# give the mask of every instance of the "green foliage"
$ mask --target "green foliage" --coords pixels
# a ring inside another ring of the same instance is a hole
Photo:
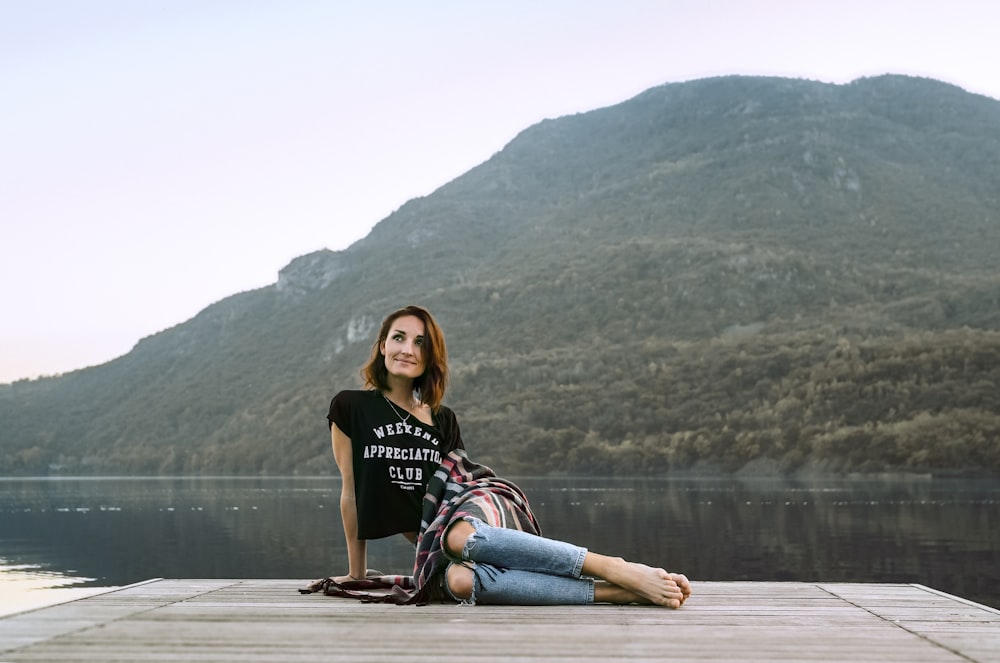
[[[467,445],[477,459],[513,473],[657,474],[684,471],[884,472],[999,472],[1000,277],[994,268],[1000,245],[1000,103],[934,81],[889,76],[839,86],[780,79],[725,77],[654,88],[620,105],[531,126],[494,157],[426,197],[410,201],[345,252],[322,251],[293,260],[274,286],[229,297],[183,324],[143,340],[125,358],[63,376],[0,386],[0,474],[313,474],[333,471],[325,414],[333,392],[360,386],[357,374],[382,316],[406,302],[430,306],[446,329],[454,374],[448,402],[458,411]]]

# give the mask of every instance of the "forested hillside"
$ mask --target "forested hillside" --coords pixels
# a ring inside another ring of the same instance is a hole
[[[141,341],[125,358],[62,376],[0,386],[0,474],[321,473],[333,471],[324,414],[334,391],[360,385],[357,375],[382,316],[407,302],[434,310],[447,334],[454,375],[447,402],[458,411],[472,456],[505,472],[625,474],[687,471],[1000,473],[1000,272],[1000,102],[928,79],[886,76],[839,85],[776,78],[726,77],[660,86],[615,106],[542,122],[527,129],[486,162],[429,195],[409,202],[344,252],[318,251],[289,263],[273,286],[228,297],[192,319]]]

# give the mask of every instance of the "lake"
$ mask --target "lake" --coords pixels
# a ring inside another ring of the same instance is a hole
[[[538,516],[545,535],[687,574],[693,580],[724,580],[863,582],[916,582],[1000,609],[1000,480],[964,479],[834,479],[805,481],[731,478],[559,478],[519,478]],[[346,552],[339,517],[339,478],[0,478],[0,614],[47,602],[66,592],[84,593],[152,578],[275,578],[308,579],[347,572]],[[369,543],[369,565],[385,572],[410,573],[413,549],[401,536]]]

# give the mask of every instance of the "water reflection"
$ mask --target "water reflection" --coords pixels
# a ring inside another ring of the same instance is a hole
[[[686,573],[695,580],[784,580],[874,582],[917,582],[1000,608],[1000,572],[994,560],[1000,547],[1000,481],[820,481],[809,483],[769,480],[696,480],[528,478],[519,480],[532,502],[546,535]],[[0,480],[0,552],[10,567],[34,566],[34,570],[79,579],[81,587],[122,585],[154,577],[204,578],[237,577],[305,579],[346,570],[346,555],[339,520],[339,482],[329,478],[263,479],[149,478],[111,479]],[[369,564],[388,572],[409,572],[413,548],[399,536],[369,544]]]
[[[83,578],[46,570],[37,565],[24,565],[12,564],[0,557],[0,616],[14,613],[85,597],[104,590],[104,588],[77,586],[92,582],[93,578]]]

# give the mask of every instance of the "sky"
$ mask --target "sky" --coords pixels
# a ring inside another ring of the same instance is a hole
[[[322,249],[343,250],[411,198],[426,195],[489,158],[523,130],[540,121],[615,104],[657,85],[728,74],[783,76],[838,83],[887,72],[930,77],[1000,100],[999,1],[842,0],[835,3],[806,0],[505,0],[501,2],[434,0],[429,2],[313,0],[0,0],[0,383],[69,372],[125,355],[140,339],[188,320],[209,305],[233,294],[273,284],[280,269],[296,257]]]

